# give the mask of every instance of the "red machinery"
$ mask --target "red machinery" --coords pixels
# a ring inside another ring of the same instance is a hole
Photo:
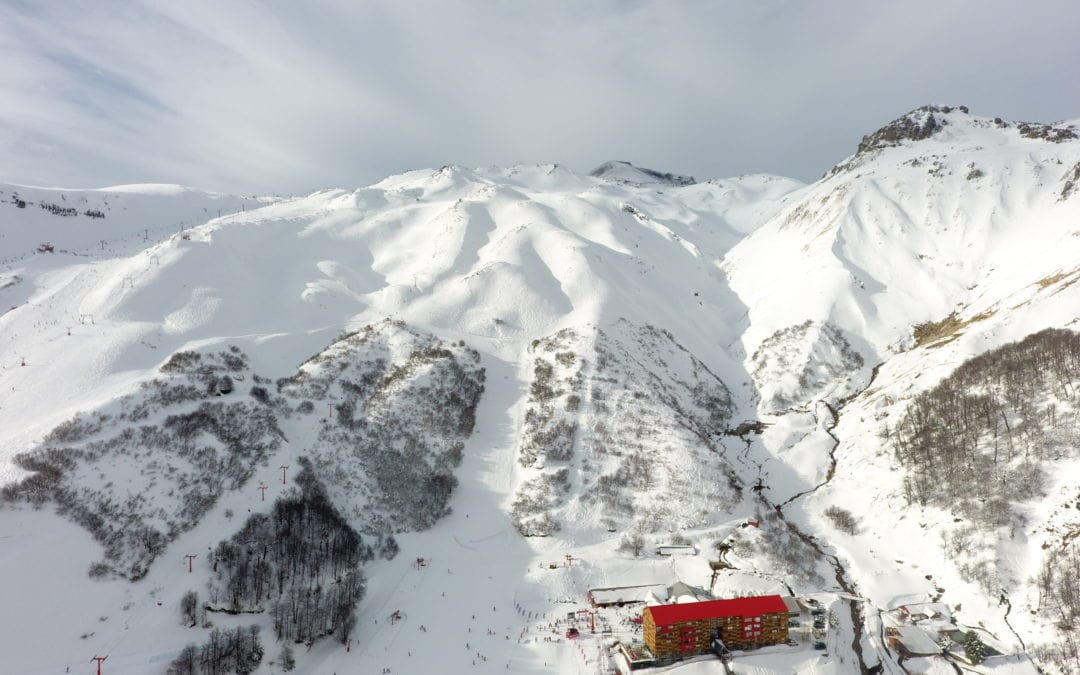
[[[595,634],[595,614],[592,610],[586,609],[581,609],[576,611],[576,615],[579,620],[581,620],[587,617],[589,621],[590,625],[590,632]]]

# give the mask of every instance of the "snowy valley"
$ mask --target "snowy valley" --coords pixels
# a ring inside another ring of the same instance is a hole
[[[1066,673],[1080,670],[1080,284],[1080,126],[1019,123],[973,115],[965,107],[927,106],[885,125],[812,185],[768,174],[705,181],[612,161],[585,175],[558,165],[415,170],[360,189],[329,189],[300,198],[233,197],[162,185],[79,190],[0,185],[0,572],[5,581],[0,639],[8,673],[96,672],[110,673],[612,673],[646,665],[645,673]],[[644,650],[643,606],[774,595],[792,599],[783,644],[670,661]]]

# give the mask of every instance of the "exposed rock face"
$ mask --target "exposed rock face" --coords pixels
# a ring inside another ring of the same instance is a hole
[[[1037,123],[1026,123],[1022,122],[1017,124],[1017,129],[1022,136],[1033,139],[1040,139],[1055,143],[1061,143],[1069,140],[1073,140],[1078,137],[1075,130],[1072,126],[1064,125],[1056,125]]]
[[[955,108],[948,106],[935,106],[931,105],[918,108],[887,124],[871,134],[863,137],[856,151],[858,155],[882,148],[898,145],[905,140],[918,141],[931,137],[947,124],[947,121],[938,117],[958,110],[964,113],[969,113],[966,105]]]

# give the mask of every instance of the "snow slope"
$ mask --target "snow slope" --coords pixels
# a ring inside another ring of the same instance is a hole
[[[0,262],[21,257],[36,250],[40,244],[49,243],[62,253],[94,248],[116,254],[116,245],[126,241],[159,241],[163,236],[205,222],[211,218],[272,203],[276,198],[221,195],[170,184],[147,184],[116,186],[91,190],[34,187],[0,183],[0,207],[4,214],[0,231]]]
[[[614,161],[585,177],[558,165],[412,171],[357,190],[331,190],[259,206],[181,190],[65,191],[82,209],[108,200],[110,216],[86,219],[95,234],[61,243],[67,221],[31,203],[56,200],[53,191],[17,188],[27,207],[0,203],[0,230],[19,233],[0,271],[0,370],[0,480],[9,483],[29,475],[13,461],[78,412],[104,411],[140,396],[141,388],[176,351],[243,351],[250,371],[283,383],[342,334],[390,320],[454,346],[455,354],[475,350],[487,376],[472,431],[463,444],[448,516],[396,531],[400,554],[364,564],[367,587],[349,649],[327,638],[296,654],[301,672],[508,672],[595,672],[608,658],[592,636],[571,645],[551,623],[582,604],[587,587],[674,582],[713,585],[707,561],[724,542],[732,568],[715,579],[716,594],[787,592],[818,594],[831,607],[828,659],[804,645],[789,653],[737,656],[740,672],[849,672],[854,662],[901,672],[882,640],[891,609],[934,598],[953,608],[956,623],[984,626],[1007,650],[1022,650],[1053,632],[1029,579],[1044,557],[1037,536],[1001,543],[998,555],[1013,613],[962,573],[963,560],[949,560],[941,536],[954,514],[905,503],[903,476],[883,433],[912,397],[933,386],[967,358],[1049,327],[1076,327],[1080,250],[1080,146],[1069,125],[1021,125],[938,106],[915,110],[865,138],[858,151],[811,186],[768,175],[699,182]],[[0,510],[1,573],[26,581],[0,629],[0,643],[16,672],[48,672],[108,651],[110,672],[160,672],[185,644],[206,640],[207,629],[180,627],[177,608],[184,591],[207,584],[211,571],[200,558],[189,575],[182,556],[203,551],[240,529],[244,514],[267,511],[282,487],[278,467],[323,448],[329,428],[293,417],[281,421],[282,442],[261,455],[236,490],[223,490],[198,521],[169,541],[139,581],[85,579],[86,568],[103,553],[84,531],[49,512],[14,506]],[[354,490],[369,490],[376,466],[334,482],[331,493],[359,530],[365,502],[349,503]],[[400,349],[358,355],[343,382],[360,382],[368,371],[391,377]],[[31,214],[68,253],[22,255],[39,243],[10,214]],[[1052,498],[1026,505],[1029,524],[1060,510],[1075,469],[1064,467]],[[276,672],[272,630],[266,616],[213,616],[219,627],[261,623],[268,652],[260,672]],[[350,394],[339,382],[315,398],[317,414],[329,416]],[[651,550],[676,540],[695,544],[701,556],[661,559]],[[824,512],[831,505],[858,515],[856,533],[843,532]],[[178,236],[139,245],[151,216]],[[101,251],[102,232],[134,238],[129,248]],[[1023,656],[991,666],[995,672],[1033,672]],[[81,596],[58,621],[56,589]],[[633,636],[627,615],[610,614],[615,637]],[[215,198],[235,207],[216,218]],[[175,222],[203,219],[180,235]],[[714,672],[695,662],[677,672]],[[46,556],[67,540],[62,561]],[[255,482],[269,486],[265,504]]]

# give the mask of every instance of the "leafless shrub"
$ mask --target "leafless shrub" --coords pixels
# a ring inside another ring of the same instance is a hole
[[[629,553],[638,558],[642,553],[646,546],[646,540],[642,534],[636,532],[624,535],[620,538],[620,543],[617,549],[622,552]]]
[[[1080,546],[1073,542],[1062,550],[1049,552],[1045,560],[1037,580],[1040,597],[1040,606],[1055,614],[1059,628],[1064,632],[1074,631],[1080,624]]]
[[[827,517],[832,521],[835,527],[841,531],[851,535],[857,534],[858,526],[857,520],[852,513],[838,506],[833,505],[825,509],[823,513]]]

